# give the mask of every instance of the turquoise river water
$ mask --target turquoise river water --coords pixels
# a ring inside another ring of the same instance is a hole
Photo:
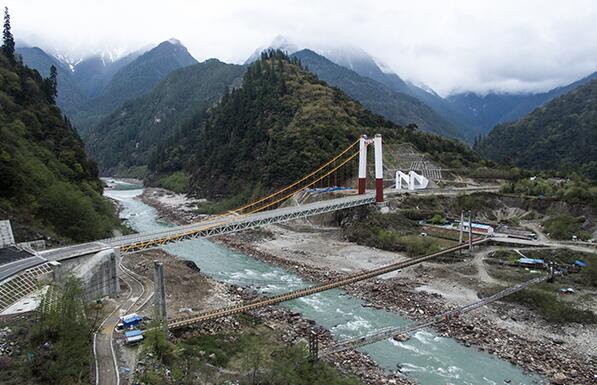
[[[409,341],[399,342],[389,339],[362,348],[383,368],[394,371],[398,369],[421,384],[430,385],[491,385],[505,384],[508,379],[512,385],[546,384],[540,379],[524,373],[522,369],[475,348],[466,347],[450,338],[440,337],[430,330],[423,329],[414,333]],[[308,286],[309,282],[296,275],[276,266],[265,263],[215,244],[206,239],[196,239],[165,246],[166,251],[182,259],[194,261],[203,272],[220,281],[253,287],[265,295],[281,293]],[[389,312],[362,306],[364,302],[339,288],[286,302],[281,305],[303,314],[305,318],[313,320],[330,330],[336,339],[361,336],[383,327],[404,325],[412,321]],[[157,220],[157,213],[155,209],[134,198],[142,193],[142,188],[120,182],[115,189],[107,189],[105,195],[122,203],[121,217],[127,219],[130,226],[138,232],[152,231],[171,225]]]

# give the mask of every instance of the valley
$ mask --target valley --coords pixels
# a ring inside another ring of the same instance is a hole
[[[353,2],[304,6],[172,3],[90,4],[91,16],[58,0],[50,7],[7,0],[0,51],[0,384],[13,385],[258,385],[413,384],[446,385],[588,385],[597,382],[597,63],[588,34],[574,35],[590,23],[592,9],[539,7],[532,12],[520,3],[515,13],[504,4],[408,6],[383,2],[363,6]]]

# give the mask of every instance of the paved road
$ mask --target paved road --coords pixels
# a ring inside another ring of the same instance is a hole
[[[11,276],[27,269],[41,264],[48,261],[44,258],[39,256],[33,256],[31,257],[22,259],[14,261],[4,264],[0,266],[0,282],[7,278]]]
[[[593,245],[591,246],[583,244],[576,244],[568,242],[548,241],[535,240],[531,240],[512,238],[502,236],[498,235],[490,238],[493,242],[505,244],[515,245],[536,247],[551,248],[567,248],[576,251],[590,253],[597,253],[597,245]]]
[[[95,336],[95,344],[94,351],[96,363],[96,385],[120,385],[120,378],[119,367],[116,355],[114,339],[123,336],[114,332],[114,329],[121,315],[137,311],[149,302],[153,294],[153,284],[149,281],[131,272],[127,269],[121,266],[121,273],[120,277],[126,282],[129,288],[128,292],[118,302],[115,310],[104,320]]]

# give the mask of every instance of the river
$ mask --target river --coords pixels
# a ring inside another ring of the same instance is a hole
[[[450,338],[440,337],[430,330],[423,329],[414,333],[408,341],[400,342],[389,339],[361,348],[386,370],[400,370],[421,384],[430,385],[452,385],[512,384],[519,385],[546,384],[543,380],[527,374],[520,368],[478,349],[466,347]],[[296,275],[276,266],[262,262],[213,243],[206,239],[195,239],[164,246],[166,251],[182,259],[193,261],[207,274],[218,280],[243,286],[252,286],[265,295],[277,294],[308,286],[309,282]],[[283,303],[282,305],[302,314],[304,318],[311,319],[330,330],[336,339],[361,336],[384,327],[405,325],[412,321],[386,311],[362,306],[364,302],[339,288]],[[121,217],[127,219],[130,227],[139,232],[153,231],[171,225],[157,220],[157,213],[155,209],[134,198],[142,193],[142,189],[130,184],[119,183],[115,189],[106,189],[105,195],[122,203]]]

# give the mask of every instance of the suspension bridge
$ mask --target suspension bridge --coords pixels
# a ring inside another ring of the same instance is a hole
[[[289,221],[360,206],[384,202],[383,157],[381,136],[377,135],[372,139],[362,136],[331,159],[300,179],[264,197],[235,209],[193,224],[171,227],[158,231],[116,237],[44,251],[38,254],[47,262],[40,264],[47,267],[52,263],[87,257],[109,250],[118,250],[120,254],[133,253],[180,241],[201,237],[209,237],[236,232],[256,227]],[[460,245],[440,252],[350,276],[344,279],[268,298],[249,304],[220,309],[211,312],[196,314],[190,317],[168,320],[168,327],[174,329],[274,304],[346,285],[403,268],[445,254],[468,247],[467,245]],[[296,205],[288,205],[289,199],[310,189],[320,189],[340,185],[345,187],[327,199]],[[374,146],[375,193],[367,191],[367,148],[370,144]],[[10,298],[19,298],[31,292],[33,285],[28,285],[26,290],[21,290]],[[12,290],[12,286],[1,282],[0,289],[6,286]],[[47,276],[47,269],[38,269]],[[30,277],[27,281],[35,281],[35,277]],[[476,240],[478,245],[486,240]],[[354,175],[354,170],[358,170],[358,175]],[[115,271],[111,279],[117,276]]]
[[[122,255],[158,247],[171,243],[201,237],[209,237],[236,232],[265,225],[279,223],[360,206],[383,202],[383,168],[381,136],[377,135],[374,139],[369,139],[365,136],[360,137],[332,158],[298,180],[266,196],[237,208],[193,224],[171,227],[158,231],[109,238],[91,242],[51,249],[37,253],[36,257],[16,263],[0,266],[0,292],[10,293],[10,300],[2,302],[2,309],[7,308],[11,303],[32,293],[36,288],[35,282],[51,276],[52,264],[81,259],[88,259],[104,251],[115,250]],[[317,201],[296,205],[289,204],[290,199],[299,193],[314,189],[328,188],[342,186],[341,191],[331,194],[320,194]],[[367,158],[367,149],[368,145],[375,145],[375,193],[366,190]],[[27,285],[19,284],[26,278]],[[116,277],[116,268],[111,276]],[[354,173],[358,169],[358,178]]]
[[[291,300],[294,299],[345,286],[408,267],[440,256],[470,247],[466,243],[443,250],[442,251],[396,263],[363,272],[352,274],[344,278],[330,282],[274,296],[269,297],[247,304],[231,306],[193,315],[188,317],[167,320],[169,330],[190,326],[202,322],[210,321],[220,318]],[[487,242],[487,239],[478,239],[473,241],[473,245],[479,245]]]
[[[463,306],[457,309],[447,311],[438,315],[435,315],[405,326],[383,328],[369,334],[360,337],[343,340],[320,351],[317,355],[320,357],[340,352],[349,349],[353,349],[398,336],[407,334],[420,329],[442,322],[448,322],[458,318],[463,315],[517,292],[534,285],[553,279],[554,275],[549,274],[526,281],[502,290],[490,296],[473,303]]]
[[[373,141],[362,136],[335,156],[304,177],[277,191],[240,207],[193,224],[173,227],[159,231],[109,238],[97,241],[54,249],[39,253],[46,259],[58,261],[73,258],[111,248],[116,248],[123,254],[131,253],[161,246],[170,243],[200,237],[208,237],[240,231],[255,227],[288,221],[359,206],[383,202],[383,183],[382,164],[381,137],[377,135]],[[354,188],[342,190],[340,194],[345,196],[294,206],[285,205],[287,201],[298,193],[307,189],[356,184],[356,179],[353,173],[358,156],[359,163],[358,192]],[[376,193],[366,192],[366,181],[367,145],[377,142],[375,162],[380,172],[376,172]]]

